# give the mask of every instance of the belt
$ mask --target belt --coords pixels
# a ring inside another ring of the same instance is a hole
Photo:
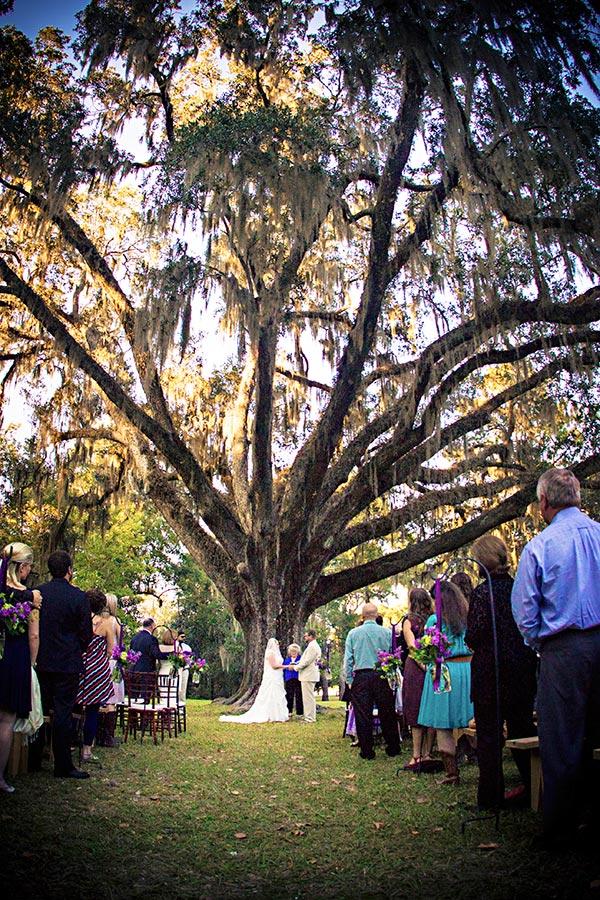
[[[354,675],[364,672],[371,672],[376,671],[372,668],[362,668],[360,669],[354,670]]]
[[[600,630],[600,624],[584,629],[574,628],[567,628],[550,635],[548,635],[540,639],[540,646],[542,648],[549,642],[568,634],[587,635],[585,634],[593,633]]]
[[[471,662],[472,658],[472,655],[463,655],[461,656],[451,657],[447,659],[447,663],[464,663]]]

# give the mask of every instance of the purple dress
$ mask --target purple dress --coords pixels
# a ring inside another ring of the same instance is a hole
[[[31,708],[31,661],[27,628],[23,634],[13,636],[6,631],[4,653],[0,663],[0,708],[11,713],[16,713],[17,718],[28,718]],[[0,595],[0,605],[6,600],[12,603],[33,601],[32,591],[7,588],[5,596]]]
[[[403,713],[406,725],[413,726],[418,726],[418,717],[425,676],[425,671],[408,655],[404,667],[402,691]],[[424,622],[422,618],[410,613],[408,617],[415,639],[420,637],[424,629]]]

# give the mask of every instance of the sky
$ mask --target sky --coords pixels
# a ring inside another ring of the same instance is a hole
[[[69,34],[73,32],[75,25],[75,14],[81,10],[87,5],[86,0],[56,0],[52,3],[47,0],[14,0],[14,6],[12,12],[0,18],[0,25],[13,25],[31,38],[35,37],[41,28],[50,25],[57,27]]]

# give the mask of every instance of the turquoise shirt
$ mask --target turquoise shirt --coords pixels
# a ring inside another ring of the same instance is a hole
[[[352,684],[355,671],[362,669],[373,669],[378,660],[377,651],[391,652],[391,631],[379,625],[374,621],[368,620],[361,625],[351,630],[346,638],[344,665],[347,683]]]

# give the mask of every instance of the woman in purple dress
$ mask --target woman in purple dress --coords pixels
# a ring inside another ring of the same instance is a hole
[[[426,669],[408,655],[404,667],[402,691],[403,713],[406,725],[410,726],[412,735],[413,749],[412,759],[403,767],[407,770],[415,770],[432,759],[430,755],[435,731],[424,728],[418,724],[418,716]],[[429,592],[421,588],[413,588],[409,595],[409,611],[402,623],[402,633],[406,646],[410,651],[415,645],[415,641],[422,635],[425,623],[433,611],[432,599]]]
[[[13,627],[4,626],[4,652],[0,661],[0,790],[11,794],[15,788],[4,781],[4,772],[12,746],[13,728],[16,718],[27,719],[31,710],[31,657],[27,621],[21,625]],[[2,552],[2,561],[0,575],[0,605],[26,603],[38,609],[41,604],[41,594],[38,590],[31,591],[26,589],[24,582],[31,572],[33,561],[33,552],[29,546],[19,541],[6,546]]]

